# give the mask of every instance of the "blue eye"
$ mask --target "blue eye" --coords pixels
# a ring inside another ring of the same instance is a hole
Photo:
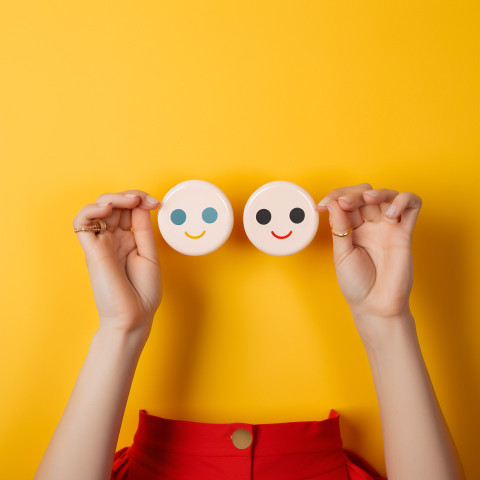
[[[186,220],[186,213],[181,209],[177,209],[172,212],[170,217],[172,222],[176,225],[182,225]]]
[[[202,216],[203,220],[207,223],[213,223],[217,220],[218,216],[218,215],[217,211],[213,208],[211,207],[207,207],[209,208],[204,209],[202,213]]]

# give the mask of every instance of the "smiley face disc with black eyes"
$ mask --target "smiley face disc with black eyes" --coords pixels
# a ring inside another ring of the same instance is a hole
[[[169,190],[163,199],[158,214],[158,223],[161,234],[167,243],[173,248],[183,254],[195,256],[207,254],[219,248],[229,237],[233,227],[233,210],[227,197],[219,188],[208,182],[200,180],[190,180],[181,183]]]
[[[260,250],[271,255],[282,256],[294,254],[306,247],[313,239],[318,229],[319,217],[314,200],[307,191],[292,182],[284,181],[274,181],[264,185],[253,193],[245,206],[243,218],[245,232],[252,243]]]

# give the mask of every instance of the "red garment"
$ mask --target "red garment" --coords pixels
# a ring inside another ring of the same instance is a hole
[[[307,480],[385,480],[362,458],[353,452],[342,448],[338,413],[332,409],[327,420],[263,424],[231,423],[224,424],[195,422],[169,419],[148,414],[145,410],[140,410],[138,427],[132,446],[123,448],[115,453],[111,480]],[[241,436],[244,443],[238,443]]]

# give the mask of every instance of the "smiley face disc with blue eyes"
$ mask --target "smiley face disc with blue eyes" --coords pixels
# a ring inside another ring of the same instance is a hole
[[[253,193],[245,206],[243,218],[245,231],[250,241],[260,250],[271,255],[282,256],[294,254],[306,247],[314,238],[318,228],[319,217],[314,200],[307,191],[292,182],[284,181],[274,181],[264,185]]]
[[[233,211],[227,196],[216,186],[208,182],[200,180],[190,180],[181,183],[172,188],[164,197],[158,213],[158,223],[161,234],[167,243],[173,248],[181,253],[194,256],[207,254],[219,248],[229,237],[233,227]]]

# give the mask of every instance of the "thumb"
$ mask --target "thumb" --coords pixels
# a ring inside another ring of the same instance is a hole
[[[350,218],[346,212],[340,207],[337,200],[331,199],[326,205],[328,209],[331,228],[332,232],[338,233],[340,234],[348,232],[353,226]],[[337,236],[332,233],[333,241],[333,247],[334,259],[339,258],[346,254],[353,249],[352,234],[351,232],[345,236]]]

